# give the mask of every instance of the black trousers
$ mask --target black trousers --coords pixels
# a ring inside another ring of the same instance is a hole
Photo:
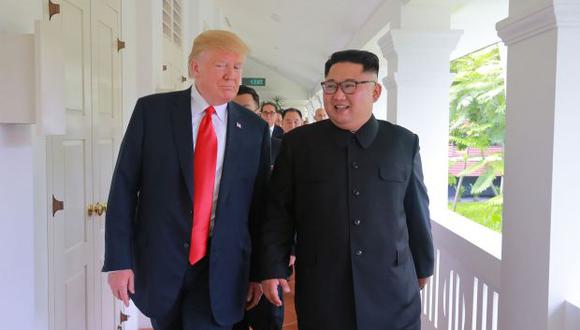
[[[260,302],[253,308],[245,312],[244,319],[235,325],[232,329],[235,330],[248,330],[251,325],[253,330],[278,330],[282,329],[284,314],[284,306],[278,307],[270,303],[263,295]],[[280,299],[283,299],[283,293],[281,287],[278,287],[278,292]]]
[[[216,323],[213,317],[210,304],[209,291],[209,264],[207,256],[189,268],[186,274],[180,296],[175,305],[167,315],[161,318],[151,319],[152,324],[155,330],[230,330],[232,326],[221,326]]]

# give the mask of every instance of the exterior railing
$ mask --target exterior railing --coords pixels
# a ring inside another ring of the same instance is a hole
[[[436,253],[436,262],[433,276],[427,285],[421,292],[422,304],[422,329],[426,330],[437,329],[460,330],[497,330],[498,312],[498,306],[500,295],[501,235],[449,211],[447,219],[432,222],[432,228]]]

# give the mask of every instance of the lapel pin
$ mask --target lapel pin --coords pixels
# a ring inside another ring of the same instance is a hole
[[[238,122],[236,122],[236,127],[241,129],[242,127],[242,125]]]

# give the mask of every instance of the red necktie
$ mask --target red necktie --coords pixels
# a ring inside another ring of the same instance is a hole
[[[201,121],[198,132],[194,154],[194,187],[193,210],[193,225],[191,237],[191,244],[189,258],[190,265],[193,265],[205,256],[207,252],[207,244],[210,228],[211,208],[212,210],[217,152],[217,139],[212,122],[212,115],[215,111],[212,105],[205,110],[205,114]]]

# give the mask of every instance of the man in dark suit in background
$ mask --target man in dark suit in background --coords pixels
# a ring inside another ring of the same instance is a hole
[[[264,102],[261,106],[260,111],[260,115],[268,124],[270,131],[270,136],[276,138],[281,139],[284,132],[280,126],[276,125],[277,113],[278,108],[275,103],[269,102]]]
[[[272,304],[266,299],[262,298],[256,306],[246,311],[242,320],[233,326],[233,330],[249,330],[251,325],[251,330],[278,330],[282,329],[284,317],[284,310],[283,306],[276,306]],[[259,116],[260,106],[259,96],[256,91],[252,88],[244,85],[240,85],[237,95],[232,101],[248,109],[256,111]],[[280,140],[272,136],[271,141],[271,154],[272,164],[278,149],[276,146],[279,146]],[[266,205],[265,203],[260,206],[265,209]]]
[[[234,33],[218,30],[202,32],[194,41],[189,58],[189,72],[195,83],[189,90],[148,96],[138,100],[121,146],[111,186],[106,223],[105,261],[103,271],[107,271],[112,292],[127,305],[130,296],[140,310],[151,319],[155,330],[231,329],[231,325],[243,318],[244,309],[254,306],[261,298],[261,286],[256,281],[259,249],[255,245],[263,210],[263,197],[268,174],[270,140],[268,126],[253,113],[231,102],[237,93],[248,48]]]
[[[275,304],[282,304],[276,293],[278,285],[289,291],[285,277],[288,257],[296,234],[296,304],[299,330],[331,329],[336,330],[420,330],[420,291],[433,271],[433,252],[427,194],[423,181],[417,136],[404,128],[373,118],[372,109],[381,92],[381,87],[377,82],[379,64],[377,56],[365,51],[349,50],[334,53],[325,64],[325,80],[322,84],[325,108],[330,119],[297,128],[285,135],[271,178],[271,199],[263,235],[263,287],[266,297]]]
[[[236,96],[232,101],[250,110],[260,116],[260,109],[259,104],[260,106],[259,96],[256,91],[252,88],[245,85],[240,85],[238,92]]]

